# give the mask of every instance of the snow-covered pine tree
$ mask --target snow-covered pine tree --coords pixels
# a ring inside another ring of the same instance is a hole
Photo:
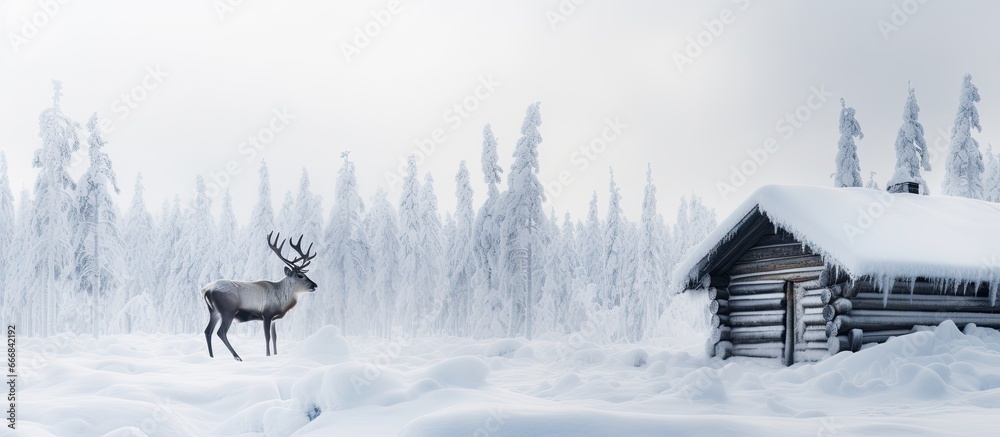
[[[88,168],[81,177],[76,190],[76,206],[73,221],[76,225],[74,240],[74,253],[75,265],[74,280],[77,290],[89,294],[92,302],[90,322],[94,335],[98,335],[107,325],[106,315],[109,309],[103,308],[110,303],[111,294],[117,294],[125,268],[125,257],[118,225],[118,209],[108,189],[113,189],[116,194],[120,192],[110,159],[106,153],[101,150],[106,144],[97,125],[97,114],[93,113],[87,124],[90,163]],[[126,302],[122,301],[110,305],[119,307]]]
[[[470,174],[465,161],[463,160],[455,177],[456,185],[456,205],[454,234],[448,245],[447,270],[449,281],[449,293],[445,303],[445,331],[458,335],[470,336],[470,317],[473,295],[473,278],[476,266],[473,252],[474,238],[473,229],[475,218],[473,207],[473,193],[470,181]]]
[[[862,187],[862,183],[856,145],[853,138],[863,139],[864,135],[855,117],[855,108],[846,106],[845,100],[840,98],[842,109],[840,114],[839,129],[841,136],[838,142],[838,151],[836,158],[835,187]]]
[[[15,229],[15,218],[14,201],[9,180],[7,159],[5,153],[0,150],[0,303],[5,304],[5,311],[0,311],[0,316],[5,317],[5,320],[11,320],[10,307],[6,307],[8,300],[8,293],[14,293],[12,283],[14,267],[12,262],[14,237]],[[12,298],[9,302],[15,302]]]
[[[897,163],[893,176],[886,184],[890,187],[897,184],[908,182],[917,182],[920,186],[920,192],[925,195],[929,193],[926,181],[920,176],[921,168],[930,172],[929,153],[924,135],[924,129],[918,118],[920,109],[916,100],[914,88],[909,87],[907,100],[904,106],[903,123],[898,132],[895,145]]]
[[[406,174],[403,179],[399,210],[399,222],[401,286],[401,314],[403,318],[403,328],[411,335],[416,335],[419,319],[413,318],[420,303],[416,301],[418,292],[417,284],[420,265],[420,244],[422,231],[420,216],[420,186],[417,176],[416,160],[414,156],[410,155],[407,161]]]
[[[614,178],[613,169],[609,169],[609,201],[605,226],[601,262],[603,270],[599,284],[598,303],[608,309],[621,306],[625,297],[630,293],[631,284],[623,273],[627,261],[625,253],[628,242],[625,233],[626,224],[621,205],[621,194]]]
[[[666,302],[661,298],[667,294],[663,274],[664,266],[662,266],[664,241],[662,233],[663,228],[657,210],[656,187],[653,183],[651,165],[647,164],[647,182],[644,192],[642,211],[638,240],[638,267],[634,297],[626,302],[628,319],[625,339],[631,342],[639,341],[655,323]]]
[[[447,288],[444,267],[444,254],[442,238],[442,224],[438,209],[438,203],[434,188],[434,181],[432,176],[428,171],[425,175],[419,199],[419,215],[420,227],[418,260],[419,264],[417,278],[418,310],[415,316],[420,317],[418,328],[431,329],[439,318],[443,296]]]
[[[265,242],[269,233],[280,230],[276,229],[275,216],[272,203],[269,173],[266,162],[262,161],[259,170],[258,198],[253,210],[250,221],[245,231],[243,246],[246,252],[246,262],[242,271],[238,276],[245,280],[276,280],[281,271],[281,263],[275,262],[274,255]]]
[[[514,159],[508,179],[508,189],[503,198],[503,203],[500,209],[504,211],[503,234],[504,246],[501,258],[503,275],[501,289],[508,295],[510,304],[509,311],[511,321],[508,327],[508,336],[513,337],[523,332],[526,338],[531,339],[533,334],[535,294],[533,274],[535,267],[534,250],[541,245],[539,231],[545,219],[541,204],[545,198],[544,189],[538,178],[538,145],[543,141],[538,129],[541,122],[539,101],[528,107],[521,129],[522,137],[518,140],[514,154]]]
[[[224,195],[219,220],[219,224],[216,237],[215,249],[218,265],[218,273],[220,278],[240,278],[244,276],[243,269],[246,257],[246,252],[242,247],[242,235],[233,208],[232,196],[228,188]]]
[[[133,253],[143,256],[125,256],[128,276],[126,285],[120,293],[124,295],[127,307],[135,308],[120,318],[121,328],[127,333],[138,327],[135,318],[130,314],[137,314],[140,319],[145,315],[149,315],[147,311],[153,309],[152,290],[157,282],[162,281],[163,277],[157,277],[156,268],[156,235],[152,216],[146,207],[141,173],[137,175],[132,201],[129,208],[124,217],[122,236],[123,243]],[[143,307],[137,309],[133,305]]]
[[[290,217],[290,226],[280,231],[282,238],[295,238],[296,242],[301,235],[303,244],[313,244],[315,247],[313,251],[320,254],[315,262],[320,265],[326,257],[323,236],[322,199],[320,195],[312,192],[310,180],[307,168],[303,167],[298,191]],[[301,336],[314,332],[330,320],[330,315],[328,309],[316,304],[321,302],[325,294],[309,293],[304,296],[305,300],[300,301],[301,306],[299,317],[289,318],[288,329],[297,333]],[[319,277],[329,277],[328,272],[317,272],[312,275]],[[326,285],[318,282],[320,289],[325,289]]]
[[[475,219],[474,232],[475,242],[473,249],[476,261],[476,282],[479,289],[478,305],[485,305],[488,296],[496,292],[498,288],[500,251],[502,246],[500,224],[502,220],[496,209],[500,193],[497,186],[501,181],[502,168],[498,164],[497,142],[491,128],[491,124],[485,124],[483,131],[483,137],[481,162],[484,179],[487,185],[487,198],[479,210]]]
[[[876,172],[875,171],[871,171],[870,173],[870,177],[868,181],[865,186],[866,188],[876,190],[881,190],[881,186],[880,185],[875,179]]]
[[[994,155],[992,149],[992,145],[988,143],[986,155],[985,173],[983,183],[983,187],[984,191],[983,200],[1000,203],[1000,155]]]
[[[8,253],[7,273],[4,284],[6,291],[1,302],[4,308],[0,309],[0,314],[12,324],[26,327],[35,332],[40,332],[41,328],[38,324],[42,309],[36,303],[29,300],[34,297],[28,291],[28,285],[31,281],[35,281],[35,271],[25,258],[13,255],[16,249],[11,249]],[[11,242],[11,248],[26,248],[33,237],[32,220],[33,213],[31,195],[29,189],[25,188],[20,192]]]
[[[294,233],[297,219],[295,212],[295,199],[290,191],[286,191],[284,199],[281,207],[277,229],[274,230],[276,234],[283,231],[286,233]],[[274,256],[272,251],[270,256]]]
[[[348,308],[375,308],[374,302],[368,286],[372,272],[371,252],[362,227],[365,207],[358,190],[355,166],[346,156],[337,178],[334,203],[332,207],[325,237],[325,243],[328,272],[324,273],[332,279],[332,289],[341,291],[334,295],[334,300],[320,299],[324,307],[329,308],[336,316],[336,320],[331,320],[328,314],[326,323],[336,323],[344,332],[351,331],[361,334],[371,325],[366,315],[349,311]]]
[[[400,247],[398,222],[396,213],[389,201],[385,190],[379,188],[372,201],[372,206],[366,219],[366,227],[372,250],[374,267],[372,275],[373,292],[378,310],[378,316],[373,318],[374,332],[388,339],[392,338],[392,329],[395,316],[400,280]]]
[[[173,202],[164,201],[162,209],[161,220],[157,234],[156,255],[157,263],[153,266],[156,270],[155,296],[153,300],[157,308],[163,308],[166,314],[157,321],[160,325],[159,330],[174,333],[180,332],[185,324],[185,320],[178,320],[182,313],[175,306],[179,299],[190,298],[190,295],[173,287],[181,282],[180,278],[182,274],[181,264],[177,261],[187,255],[180,239],[183,235],[182,221],[184,220],[180,207],[179,197],[175,197]]]
[[[36,272],[35,281],[25,284],[32,299],[39,308],[38,317],[32,317],[32,334],[51,335],[56,330],[58,305],[63,290],[62,281],[72,272],[72,238],[74,233],[69,218],[74,206],[71,190],[76,188],[69,171],[73,153],[79,149],[80,143],[77,131],[80,127],[61,111],[60,102],[62,96],[61,82],[53,81],[54,91],[52,107],[44,110],[39,116],[41,147],[34,152],[33,166],[40,169],[34,187],[34,202],[32,210],[31,244],[26,246],[28,265]]]
[[[983,161],[978,142],[971,135],[971,131],[974,127],[978,132],[982,132],[978,110],[974,104],[981,100],[978,89],[972,82],[971,74],[966,74],[963,79],[958,111],[956,115],[947,159],[943,189],[945,195],[981,199],[983,195],[982,177],[983,169]]]
[[[588,214],[585,229],[585,233],[581,235],[582,239],[580,252],[584,266],[587,272],[587,284],[599,284],[603,270],[604,234],[603,226],[598,214],[598,197],[596,191],[593,194],[588,207]]]
[[[211,202],[203,176],[197,175],[195,183],[195,191],[190,210],[179,213],[183,218],[179,225],[181,233],[179,241],[175,244],[173,262],[175,274],[173,286],[166,291],[168,301],[172,302],[171,310],[177,312],[175,320],[179,323],[176,332],[189,332],[196,327],[195,321],[204,311],[204,302],[191,298],[191,292],[198,290],[204,285],[214,280],[220,279],[218,253],[214,248],[217,231],[214,218],[211,212]]]

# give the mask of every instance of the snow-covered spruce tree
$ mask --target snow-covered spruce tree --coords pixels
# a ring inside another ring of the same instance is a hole
[[[0,316],[5,317],[5,320],[12,320],[11,307],[7,307],[8,293],[13,293],[14,289],[11,284],[13,278],[11,274],[14,270],[12,259],[14,252],[13,248],[15,227],[15,220],[14,201],[9,181],[7,160],[4,152],[0,151],[0,303],[5,305],[4,311],[0,311]]]
[[[61,111],[60,100],[62,96],[60,81],[54,81],[53,106],[44,110],[39,116],[41,147],[34,152],[33,166],[40,169],[34,185],[34,203],[32,209],[31,244],[27,246],[27,265],[34,269],[36,280],[25,284],[36,309],[31,321],[31,334],[52,335],[57,328],[57,312],[63,289],[62,282],[72,272],[72,237],[74,232],[70,220],[70,215],[75,206],[70,191],[76,188],[69,171],[73,153],[79,149],[80,143],[77,132],[80,127]]]
[[[218,253],[214,249],[217,231],[214,218],[211,212],[211,199],[208,194],[203,176],[198,175],[195,182],[195,192],[189,210],[179,213],[183,218],[180,224],[180,238],[174,246],[173,269],[175,273],[172,286],[165,291],[169,307],[168,312],[172,312],[170,319],[177,321],[176,332],[181,333],[194,331],[198,324],[194,320],[201,320],[205,313],[204,303],[197,299],[191,299],[192,295],[204,285],[214,280],[221,279],[218,267]]]
[[[929,193],[926,181],[920,176],[921,168],[930,172],[929,153],[924,135],[924,129],[918,118],[920,109],[917,103],[914,89],[909,86],[907,99],[904,106],[903,123],[898,131],[895,143],[896,159],[896,166],[893,176],[886,184],[890,187],[897,184],[908,182],[917,182],[920,186],[920,192],[925,195]]]
[[[396,212],[388,201],[387,193],[380,187],[372,200],[372,206],[366,219],[366,227],[372,250],[374,267],[372,275],[373,293],[375,298],[379,316],[372,319],[375,333],[391,340],[393,323],[395,317],[400,279],[400,247],[398,222]]]
[[[348,308],[374,308],[374,302],[368,286],[371,276],[371,252],[362,227],[365,207],[358,190],[354,164],[345,156],[336,184],[334,203],[331,210],[325,237],[326,263],[328,270],[325,274],[332,279],[331,289],[339,291],[334,294],[327,294],[335,299],[320,299],[324,307],[336,313],[336,320],[327,321],[337,324],[342,331],[363,334],[371,326],[367,315],[354,311],[348,311]]]
[[[603,272],[603,263],[602,256],[604,249],[604,242],[603,244],[604,232],[602,223],[598,215],[598,198],[596,190],[592,196],[588,209],[588,214],[585,229],[585,233],[581,235],[581,254],[584,266],[587,272],[587,284],[599,284],[601,280],[601,275]]]
[[[418,319],[413,318],[418,308],[418,277],[421,260],[419,258],[421,250],[420,246],[422,230],[420,216],[420,185],[417,179],[417,171],[415,157],[411,155],[407,161],[406,174],[403,179],[399,210],[401,278],[401,305],[400,312],[403,317],[403,329],[411,335],[416,335]]]
[[[438,209],[438,203],[434,188],[434,181],[431,173],[426,173],[419,199],[419,219],[421,232],[419,236],[418,268],[417,281],[418,304],[415,316],[419,317],[419,323],[418,328],[431,329],[436,327],[435,323],[439,320],[441,303],[444,293],[447,288],[443,257],[442,224]]]
[[[168,313],[172,312],[170,305],[174,304],[175,299],[180,297],[181,293],[172,287],[179,282],[180,270],[180,265],[175,261],[184,255],[180,240],[182,235],[181,223],[183,218],[180,208],[180,199],[176,196],[172,203],[165,200],[162,206],[161,220],[157,230],[154,256],[156,261],[154,264],[155,280],[153,287],[154,292],[152,302],[158,308],[162,308]],[[151,323],[158,323],[157,331],[172,333],[178,332],[181,321],[161,316],[159,320],[149,321]]]
[[[295,199],[290,191],[286,191],[284,199],[281,208],[279,218],[277,225],[276,234],[283,231],[282,235],[293,233],[296,225],[297,218],[295,214]],[[274,256],[272,251],[272,256]]]
[[[974,104],[981,100],[978,89],[972,82],[971,74],[966,74],[963,79],[958,110],[956,116],[946,163],[945,176],[943,183],[943,190],[945,195],[981,199],[983,195],[982,176],[983,170],[983,161],[978,142],[971,135],[971,131],[974,127],[978,133],[982,131],[980,123],[978,110]]]
[[[662,271],[666,269],[662,264],[664,243],[662,222],[657,212],[656,187],[653,183],[651,165],[647,165],[647,182],[644,192],[642,211],[638,240],[638,267],[634,297],[626,301],[628,320],[625,338],[631,342],[639,341],[656,322],[666,303],[662,298],[667,288]]]
[[[495,294],[498,289],[500,251],[502,246],[500,224],[502,220],[496,209],[500,193],[497,186],[501,181],[502,170],[498,163],[497,142],[489,124],[485,124],[483,131],[483,136],[481,165],[487,187],[487,198],[479,210],[475,218],[474,233],[475,238],[473,249],[476,261],[476,283],[479,290],[475,305],[480,306],[487,305],[491,295]]]
[[[574,284],[585,275],[582,266],[574,224],[569,213],[565,213],[559,239],[558,258],[553,271],[549,272],[555,285],[553,300],[555,306],[554,323],[555,327],[563,332],[575,332],[582,328],[585,318],[585,308],[579,305],[581,296],[586,290],[577,288]]]
[[[680,200],[672,233],[674,237],[672,251],[674,254],[673,264],[680,263],[685,257],[688,250],[692,245],[691,239],[692,233],[691,229],[689,205],[686,197],[682,196]]]
[[[453,236],[448,243],[447,254],[447,275],[449,279],[449,291],[445,303],[443,313],[446,332],[456,335],[468,336],[472,334],[470,327],[470,318],[473,295],[473,278],[476,266],[473,252],[474,238],[473,229],[475,218],[473,207],[473,193],[470,181],[470,173],[463,159],[455,176],[456,186],[456,196],[455,227]]]
[[[988,144],[986,156],[985,174],[983,184],[984,191],[983,200],[1000,203],[1000,155],[994,155],[992,151],[992,146]]]
[[[840,114],[839,129],[841,136],[838,142],[838,151],[836,158],[835,187],[861,187],[862,183],[856,145],[853,138],[863,139],[864,135],[855,117],[855,108],[846,106],[845,100],[841,98],[842,109]]]
[[[27,284],[37,279],[33,268],[24,257],[18,257],[13,253],[18,249],[9,249],[7,261],[7,273],[4,283],[6,290],[3,296],[0,314],[13,324],[26,327],[37,333],[41,330],[37,323],[39,314],[37,302],[31,302],[33,296],[28,293]],[[32,229],[32,204],[31,195],[28,189],[24,188],[20,193],[11,242],[11,248],[21,248],[28,247],[33,236]]]
[[[613,170],[609,168],[609,201],[605,226],[601,262],[603,269],[599,286],[598,302],[605,308],[612,308],[621,306],[626,295],[630,293],[631,284],[622,272],[626,265],[625,253],[628,242],[625,232],[626,225],[623,211],[620,204],[621,200],[621,195],[614,178]]]
[[[244,241],[243,246],[246,251],[246,262],[242,271],[238,276],[245,280],[272,280],[277,279],[282,267],[281,263],[276,260],[273,253],[266,244],[267,235],[272,232],[282,230],[276,229],[275,216],[272,203],[269,173],[266,163],[262,161],[259,170],[258,198],[253,210],[250,221],[244,234]]]
[[[321,265],[326,254],[323,238],[322,197],[312,192],[308,172],[303,166],[298,193],[296,197],[291,219],[292,225],[281,232],[282,238],[294,238],[297,242],[301,235],[304,251],[310,243],[315,246],[313,251],[320,254],[315,263]],[[320,289],[315,293],[309,293],[303,296],[305,300],[299,300],[303,307],[296,309],[301,313],[296,317],[289,318],[289,329],[302,335],[307,335],[316,331],[325,324],[333,322],[334,313],[321,305],[314,303],[322,303],[325,296],[335,292],[325,284],[318,282]],[[325,278],[329,277],[327,272],[321,272],[317,276]],[[330,290],[324,294],[323,290]],[[285,250],[289,250],[286,244]]]
[[[243,276],[243,267],[246,257],[246,251],[242,247],[242,235],[233,208],[232,196],[227,188],[223,198],[219,220],[215,249],[218,261],[218,273],[220,278],[239,278]]]
[[[129,333],[138,328],[149,329],[141,324],[151,315],[153,309],[152,292],[153,286],[164,278],[157,277],[156,268],[156,235],[152,216],[146,207],[141,173],[137,175],[132,201],[123,221],[122,241],[129,252],[142,256],[125,256],[128,276],[126,285],[121,292],[127,301],[116,323],[124,332]]]
[[[876,172],[871,170],[869,179],[865,186],[866,188],[876,190],[881,190],[881,186],[880,185],[875,179]]]
[[[75,217],[74,221],[77,226],[74,237],[74,251],[75,265],[74,280],[77,290],[91,295],[91,318],[88,325],[92,327],[94,335],[99,335],[108,323],[106,315],[124,305],[126,301],[116,301],[124,295],[116,293],[122,282],[126,268],[121,237],[118,227],[118,208],[111,196],[110,187],[116,194],[120,192],[110,159],[106,153],[101,150],[106,144],[97,125],[97,114],[93,113],[87,124],[90,165],[77,184]]]
[[[698,245],[718,225],[715,211],[706,207],[699,196],[692,194],[689,199],[682,197],[675,224],[674,239],[674,246],[677,256],[677,263],[686,258],[691,249]]]
[[[545,198],[544,189],[538,178],[538,145],[543,141],[538,129],[541,122],[539,101],[528,107],[521,129],[522,136],[518,141],[513,155],[514,159],[508,179],[508,188],[500,208],[504,212],[503,233],[503,251],[500,259],[503,273],[501,289],[509,296],[509,313],[511,321],[506,335],[513,337],[522,334],[530,340],[533,334],[535,295],[533,274],[535,269],[534,252],[541,242],[539,231],[545,219],[541,204]]]

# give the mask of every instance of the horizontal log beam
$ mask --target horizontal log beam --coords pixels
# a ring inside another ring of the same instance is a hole
[[[762,246],[755,246],[745,253],[737,262],[743,263],[780,258],[786,258],[813,255],[812,251],[798,243],[783,243],[781,244]]]
[[[801,321],[807,326],[824,326],[827,322],[822,312],[817,313],[811,313],[803,314]]]
[[[749,295],[765,293],[779,293],[784,294],[784,281],[778,280],[771,280],[769,281],[742,281],[730,283],[727,288],[730,294],[730,299],[742,295]]]
[[[740,275],[780,271],[799,268],[823,266],[823,260],[817,255],[805,255],[793,257],[758,260],[734,264],[727,272],[731,275]]]
[[[727,300],[711,300],[709,306],[709,310],[710,314],[729,314],[729,305]]]
[[[786,307],[786,300],[783,295],[782,297],[767,299],[748,299],[728,301],[729,309],[731,313],[755,311],[768,311],[781,310]]]
[[[770,325],[778,325],[784,323],[784,319],[785,315],[782,309],[777,311],[763,311],[753,312],[735,313],[729,317],[729,325],[733,327],[748,327]]]
[[[967,312],[1000,313],[1000,306],[993,306],[988,297],[959,296],[949,295],[929,295],[891,294],[887,296],[871,293],[865,293],[851,299],[853,307],[859,310],[886,310]]]
[[[911,329],[903,329],[899,330],[866,331],[863,334],[863,343],[882,343],[886,341],[890,338],[909,334],[915,332]]]
[[[783,326],[761,326],[763,327],[741,328],[732,328],[730,334],[731,340],[735,343],[743,344],[756,343],[776,342],[782,340],[785,332]],[[768,328],[763,330],[750,330],[753,328]]]
[[[828,337],[826,334],[825,325],[820,327],[807,326],[803,333],[802,340],[807,342],[814,341],[826,341]]]
[[[988,288],[983,286],[974,289],[971,285],[967,287],[949,287],[942,283],[938,283],[922,281],[917,281],[912,283],[908,281],[895,281],[892,286],[891,294],[911,294],[934,295],[945,295],[988,296]],[[866,280],[860,280],[848,285],[852,290],[856,290],[858,294],[863,293],[881,293],[883,292],[874,281]]]
[[[807,290],[800,302],[803,307],[808,308],[821,308],[829,303],[833,296],[830,290],[826,288],[819,288],[821,289]]]
[[[951,320],[960,327],[972,322],[981,327],[1000,328],[1000,315],[979,313],[898,311],[862,310],[855,310],[847,315],[839,315],[827,325],[829,329],[832,323],[840,335],[853,329],[872,330],[907,329],[917,325],[937,325],[946,320]]]
[[[713,345],[721,341],[732,341],[731,332],[731,328],[727,326],[721,326],[714,328],[710,331],[709,339]]]
[[[741,275],[732,275],[732,280],[735,282],[769,280],[776,280],[796,282],[818,279],[823,271],[823,267],[806,267],[799,268]]]

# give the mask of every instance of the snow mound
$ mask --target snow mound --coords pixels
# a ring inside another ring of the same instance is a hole
[[[339,330],[336,326],[328,325],[323,327],[303,341],[297,351],[299,357],[311,359],[322,364],[332,364],[346,361],[350,355],[350,348],[346,340],[341,335]]]
[[[487,363],[477,357],[466,356],[451,358],[431,366],[425,373],[427,377],[446,386],[472,388],[478,387],[484,384],[490,373],[490,369]]]
[[[513,357],[518,350],[526,344],[522,341],[517,339],[503,339],[495,341],[488,346],[484,352],[485,356],[490,357]]]

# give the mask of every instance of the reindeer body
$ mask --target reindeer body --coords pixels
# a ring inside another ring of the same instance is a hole
[[[271,247],[286,264],[285,273],[286,277],[279,281],[262,281],[246,282],[227,280],[218,280],[208,284],[201,289],[201,293],[210,313],[210,320],[205,332],[210,357],[214,357],[212,347],[211,334],[217,322],[222,322],[218,329],[218,335],[237,361],[242,361],[227,339],[227,333],[233,321],[243,322],[255,320],[263,320],[267,355],[271,355],[272,341],[275,354],[277,353],[276,336],[274,321],[283,317],[296,305],[299,297],[304,293],[315,291],[318,285],[306,277],[304,268],[315,255],[303,254],[300,247],[301,236],[298,243],[290,244],[301,255],[293,261],[289,261],[281,255],[282,242],[281,246],[275,246],[280,234],[272,244],[269,233],[268,242]]]

